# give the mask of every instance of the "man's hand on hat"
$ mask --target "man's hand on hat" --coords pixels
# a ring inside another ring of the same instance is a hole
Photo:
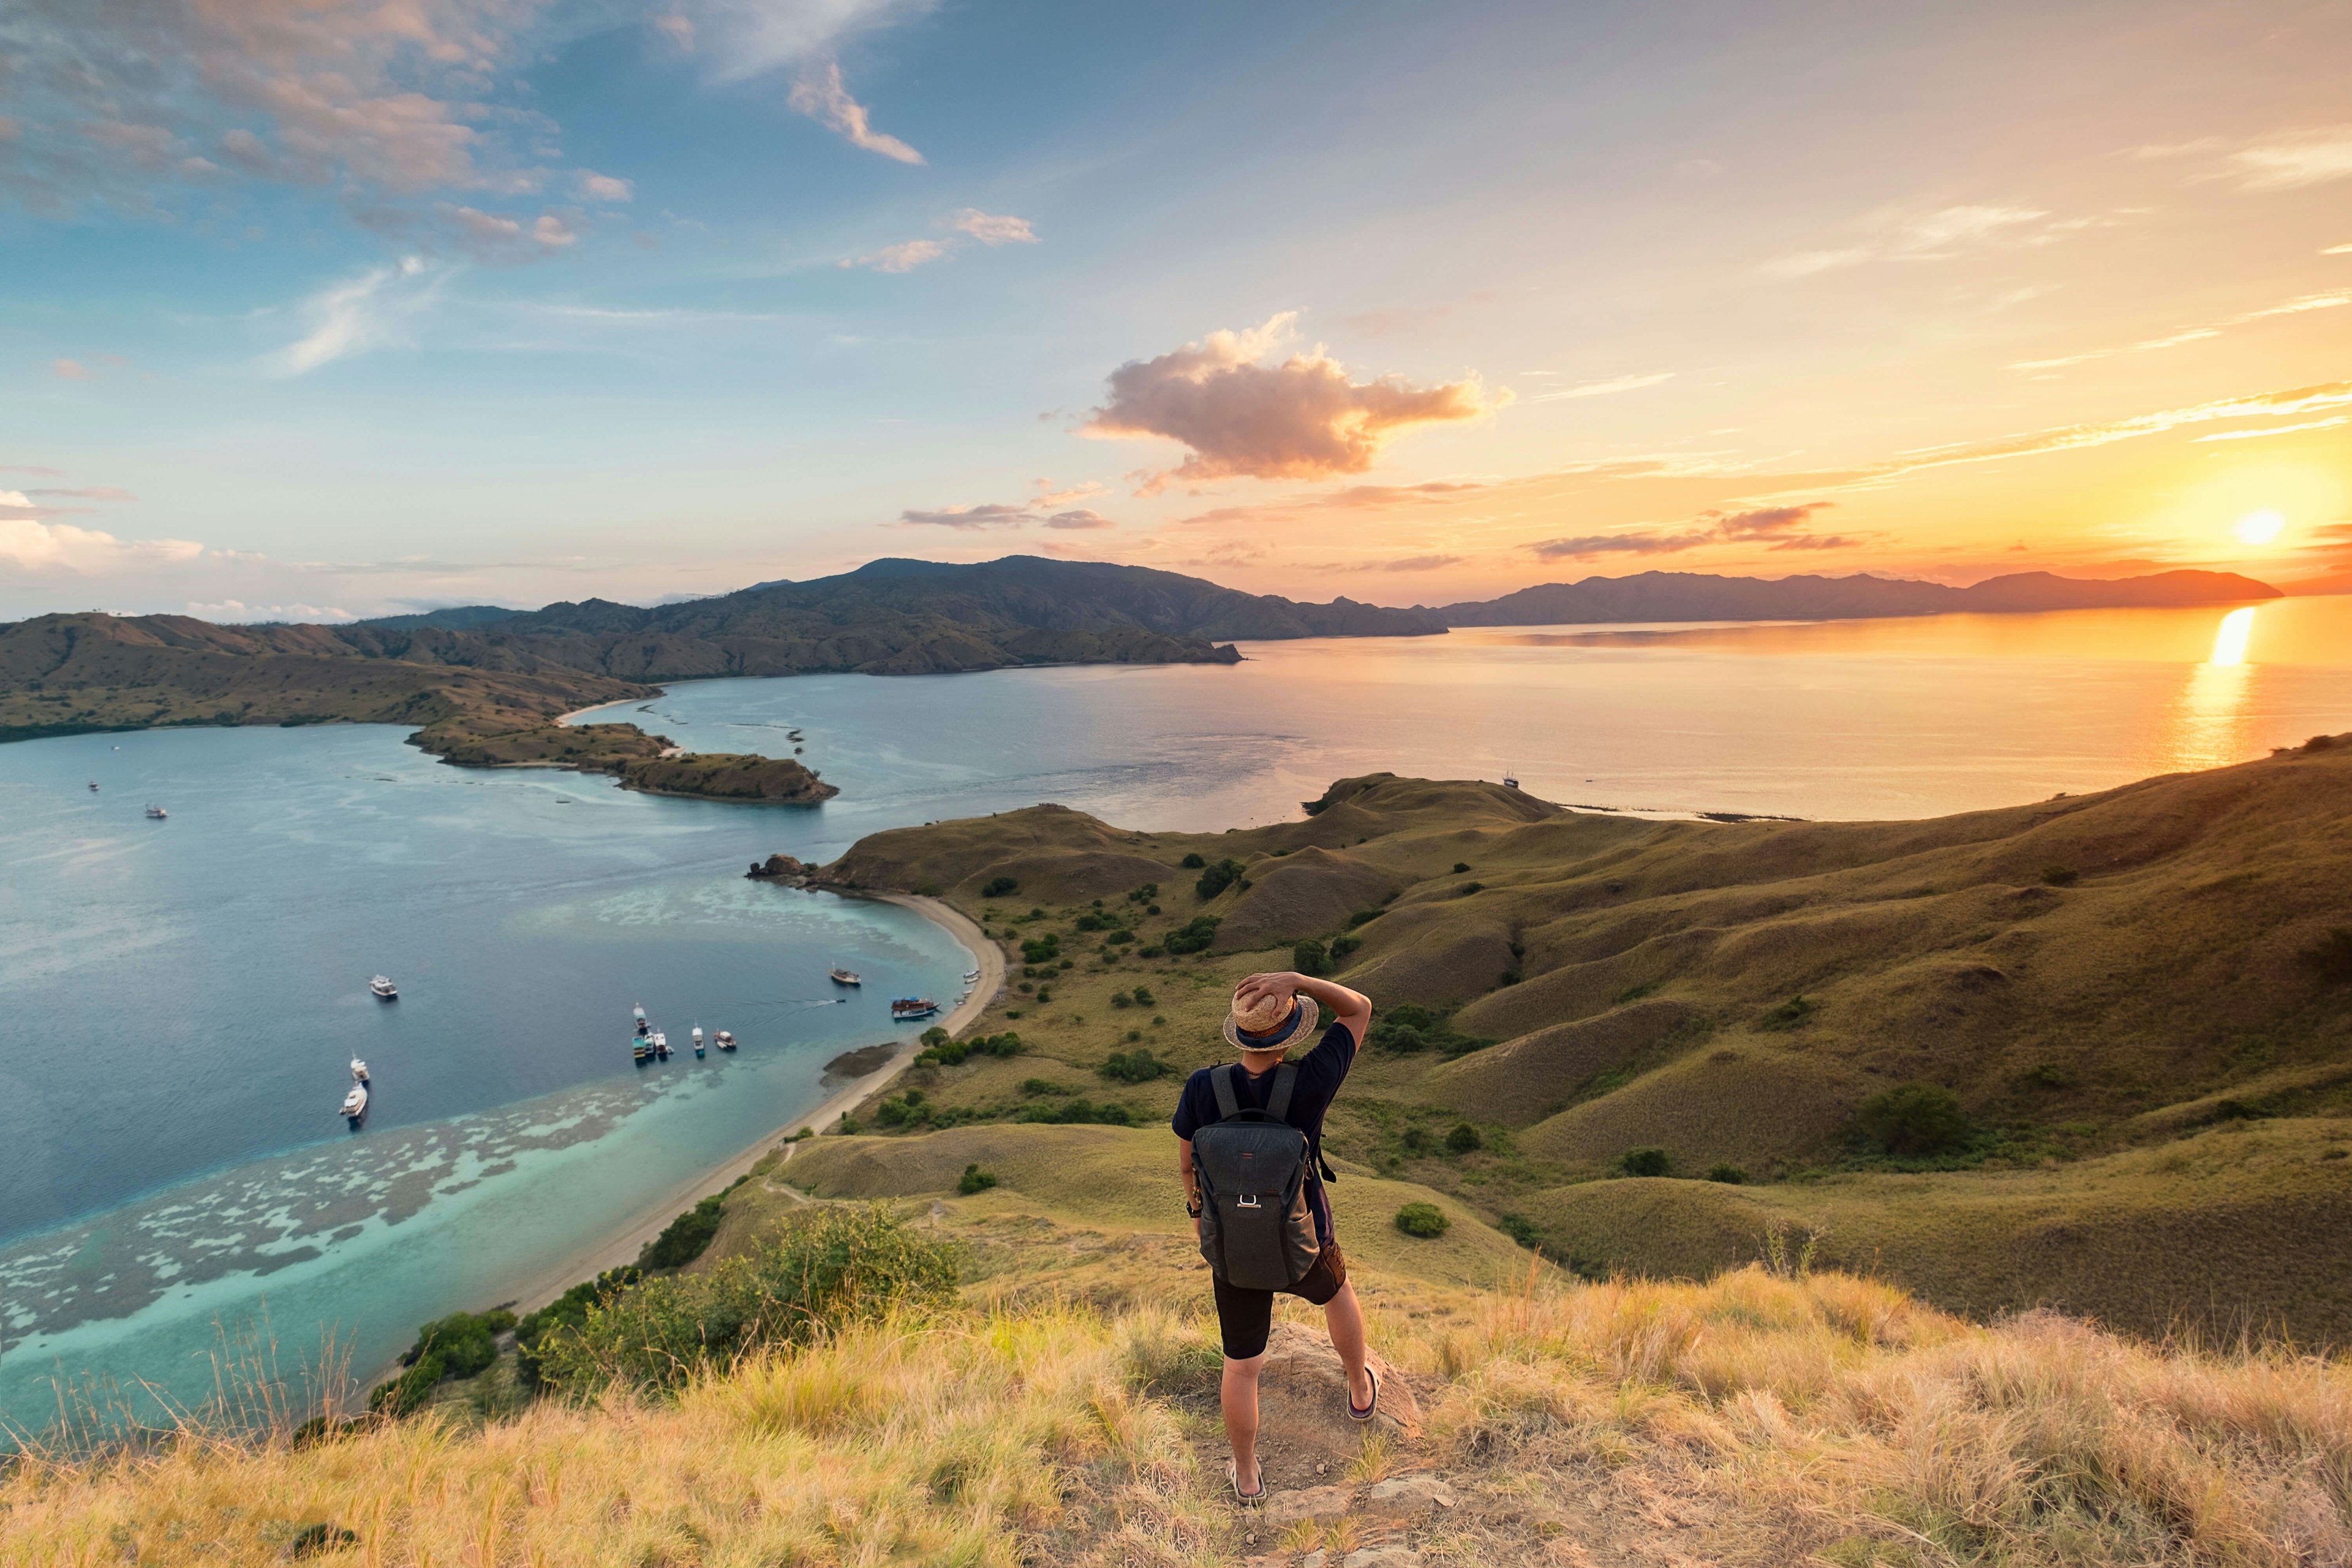
[[[1237,985],[1234,994],[1236,1004],[1243,1008],[1265,999],[1287,1000],[1295,996],[1302,976],[1295,973],[1282,972],[1267,972],[1250,974]]]

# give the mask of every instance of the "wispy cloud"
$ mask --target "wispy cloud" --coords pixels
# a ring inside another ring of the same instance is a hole
[[[1846,549],[1861,542],[1843,535],[1814,535],[1803,530],[1813,515],[1835,503],[1816,501],[1730,512],[1714,510],[1702,513],[1689,524],[1675,530],[1635,530],[1613,533],[1570,536],[1534,542],[1526,547],[1540,560],[1588,559],[1615,554],[1647,555],[1678,553],[1715,544],[1759,543],[1772,551]]]
[[[2128,353],[2159,351],[2218,337],[2230,329],[2265,320],[2352,306],[2352,288],[2305,296],[2280,304],[2239,313],[2210,323],[2189,327],[2123,346],[2092,350],[2070,355],[2014,363],[2009,368],[2032,372],[2046,371]]]
[[[108,532],[40,520],[28,514],[38,510],[23,492],[0,491],[0,563],[26,575],[101,577],[187,563],[204,554],[200,542],[175,540],[125,541]]]
[[[2338,416],[2330,417],[2263,428],[2211,433],[2193,438],[2199,443],[2223,442],[2268,437],[2343,426],[2352,423],[2352,416]]]
[[[60,379],[71,381],[83,381],[95,379],[97,373],[79,362],[70,358],[59,358],[51,362],[49,368],[53,375]]]
[[[842,268],[859,268],[882,273],[903,274],[933,261],[940,259],[949,254],[947,247],[939,241],[922,238],[892,245],[854,258],[845,258],[837,264]]]
[[[1390,437],[1417,426],[1472,419],[1509,401],[1507,391],[1489,399],[1476,378],[1424,388],[1389,375],[1360,383],[1319,350],[1264,363],[1293,334],[1297,312],[1283,312],[1253,329],[1220,331],[1149,361],[1130,362],[1110,374],[1108,398],[1080,432],[1097,437],[1156,437],[1178,441],[1190,449],[1186,460],[1171,471],[1145,479],[1147,494],[1174,480],[1202,480],[1232,477],[1317,479],[1366,471]]]
[[[1605,396],[1638,390],[1660,384],[1674,378],[1675,372],[1661,372],[1643,374],[1633,374],[1543,393],[1537,395],[1533,401],[1539,402]]]
[[[902,511],[898,521],[903,525],[944,527],[967,531],[1038,524],[1055,531],[1088,531],[1117,527],[1115,521],[1086,508],[1047,510],[1044,502],[1034,501],[1019,503],[992,503],[925,510],[912,509]]]
[[[949,226],[977,240],[986,246],[993,247],[1010,243],[1034,244],[1039,240],[1029,220],[1009,215],[992,215],[971,208],[962,208],[950,216]]]
[[[1117,526],[1113,520],[1087,509],[1074,509],[1055,513],[1043,519],[1043,525],[1049,529],[1065,531],[1106,529]]]
[[[393,267],[373,269],[317,292],[303,302],[299,309],[310,328],[301,338],[268,357],[264,364],[270,374],[283,377],[299,376],[341,359],[406,340],[408,321],[433,303],[446,274],[434,272],[421,258],[410,257]]]
[[[1917,449],[1855,472],[1856,482],[1881,479],[1935,468],[2080,449],[2166,433],[2184,426],[2231,420],[2284,416],[2352,405],[2352,382],[2337,382],[2256,395],[2230,398],[2157,411],[2123,419],[2056,427],[1990,440]]]
[[[1983,204],[1954,205],[1927,212],[1884,211],[1863,220],[1853,241],[1841,246],[1794,253],[1765,263],[1766,275],[1792,279],[1874,262],[1929,262],[1951,258],[1975,249],[2048,244],[2107,219],[2081,218],[2044,222],[2051,216],[2042,209],[2013,205]]]
[[[920,165],[926,162],[921,154],[905,141],[872,129],[868,110],[848,94],[838,61],[824,59],[811,62],[795,80],[788,99],[791,109],[823,124],[856,146],[905,164]]]
[[[634,184],[627,179],[606,175],[582,168],[574,173],[573,187],[582,199],[604,203],[627,203],[634,198]]]
[[[233,598],[216,602],[190,601],[185,613],[199,619],[227,625],[250,625],[263,623],[321,624],[349,621],[355,618],[347,609],[305,604],[252,605]]]

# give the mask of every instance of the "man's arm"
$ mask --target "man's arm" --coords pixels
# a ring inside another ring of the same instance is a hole
[[[1245,1002],[1269,995],[1285,999],[1297,994],[1308,996],[1331,1012],[1334,1021],[1348,1026],[1356,1047],[1360,1047],[1371,1016],[1371,1005],[1367,997],[1343,985],[1294,973],[1263,973],[1246,977],[1237,989],[1237,996]]]

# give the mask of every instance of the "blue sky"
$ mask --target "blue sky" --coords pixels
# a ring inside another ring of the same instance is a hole
[[[2288,581],[2347,569],[2352,300],[2352,16],[2335,5],[1322,5],[1179,7],[614,0],[26,0],[0,35],[0,616],[89,607],[336,618],[435,603],[659,597],[836,571],[884,553],[976,560],[1021,549],[1164,565],[1269,592],[1434,603],[1602,570],[1886,571],[1965,579],[2029,564],[2106,573],[2165,564],[2234,565]]]

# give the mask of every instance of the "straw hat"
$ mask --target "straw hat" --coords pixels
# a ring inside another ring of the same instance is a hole
[[[1227,1042],[1239,1050],[1279,1050],[1314,1037],[1319,1009],[1313,998],[1296,994],[1286,998],[1263,994],[1244,1006],[1237,990],[1222,1029]]]

